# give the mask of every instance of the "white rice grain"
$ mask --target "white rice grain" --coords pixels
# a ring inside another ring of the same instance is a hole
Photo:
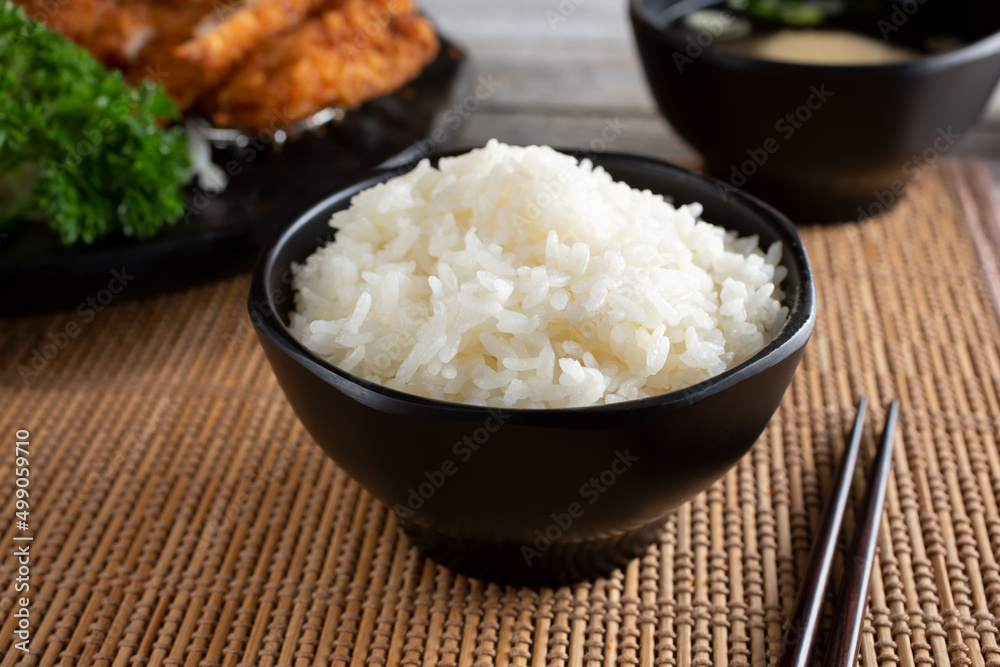
[[[780,264],[782,245],[774,243],[763,253],[755,237],[742,238],[699,219],[703,209],[698,203],[675,208],[662,197],[615,182],[603,169],[543,147],[511,147],[492,140],[485,148],[442,160],[435,169],[425,160],[409,173],[363,191],[331,219],[337,239],[295,267],[296,307],[290,325],[308,349],[345,370],[389,387],[444,400],[496,407],[549,408],[618,403],[679,389],[712,377],[752,356],[783,326],[788,312],[780,285],[787,272]]]

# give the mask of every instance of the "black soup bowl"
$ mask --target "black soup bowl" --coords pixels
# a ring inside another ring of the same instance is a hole
[[[862,219],[879,215],[897,203],[921,167],[944,156],[979,118],[1000,76],[1000,3],[977,0],[879,0],[874,14],[839,19],[852,32],[921,52],[922,44],[938,35],[950,35],[967,44],[959,49],[898,63],[877,65],[821,65],[771,61],[726,52],[710,30],[692,30],[683,18],[696,10],[716,9],[729,19],[736,17],[721,0],[629,0],[631,23],[649,88],[669,124],[704,158],[706,170],[724,181],[763,198],[799,223]]]
[[[750,449],[778,406],[812,332],[816,315],[815,289],[805,249],[793,225],[774,209],[740,192],[724,190],[711,178],[660,161],[631,155],[605,154],[591,158],[617,180],[673,198],[674,205],[702,202],[705,220],[745,234],[759,234],[762,248],[780,240],[788,275],[783,285],[790,312],[785,325],[757,355],[718,376],[680,391],[614,405],[560,409],[494,409],[429,399],[378,386],[328,364],[304,348],[286,325],[295,301],[290,267],[303,261],[335,234],[328,224],[333,213],[347,207],[353,195],[400,172],[384,171],[330,196],[279,232],[263,250],[255,269],[249,299],[250,315],[268,360],[295,413],[324,451],[374,496],[395,510],[403,530],[424,553],[455,570],[477,577],[531,585],[554,585],[604,574],[638,556],[661,533],[667,513],[710,485]]]

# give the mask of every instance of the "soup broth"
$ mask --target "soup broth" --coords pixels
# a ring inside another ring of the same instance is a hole
[[[863,35],[841,30],[797,30],[783,29],[768,35],[750,37],[717,44],[716,49],[749,57],[782,62],[821,65],[878,65],[905,62],[917,58],[921,54]]]

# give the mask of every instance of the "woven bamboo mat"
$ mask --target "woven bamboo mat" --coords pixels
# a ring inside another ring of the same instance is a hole
[[[0,540],[4,554],[0,582],[0,664],[246,666],[371,665],[764,665],[773,663],[856,399],[869,395],[879,424],[888,399],[900,395],[904,409],[861,654],[862,665],[1000,665],[996,621],[1000,608],[1000,453],[1000,327],[996,318],[998,225],[984,166],[956,161],[924,173],[891,215],[864,223],[803,229],[820,288],[820,323],[785,400],[756,447],[724,479],[670,516],[666,535],[644,557],[608,578],[556,590],[520,590],[464,579],[420,557],[403,539],[392,516],[319,452],[287,406],[253,337],[245,309],[247,276],[160,298],[0,322],[0,432],[7,444],[0,462]],[[15,593],[14,535],[30,535],[31,654],[13,648]],[[13,523],[13,442],[17,429],[30,430],[30,529],[23,534]],[[141,282],[140,267],[123,268]]]

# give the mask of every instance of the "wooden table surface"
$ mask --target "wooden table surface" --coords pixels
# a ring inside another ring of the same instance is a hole
[[[544,143],[555,146],[586,147],[611,123],[622,131],[608,150],[645,153],[668,159],[694,160],[695,154],[660,115],[644,79],[627,16],[627,0],[560,0],[543,0],[422,0],[422,7],[446,36],[465,48],[470,57],[470,82],[481,76],[497,84],[495,90],[467,119],[443,148],[480,145],[492,137],[514,144]],[[1000,197],[1000,93],[996,90],[983,120],[950,151],[950,156],[974,156],[990,163],[996,192]]]

